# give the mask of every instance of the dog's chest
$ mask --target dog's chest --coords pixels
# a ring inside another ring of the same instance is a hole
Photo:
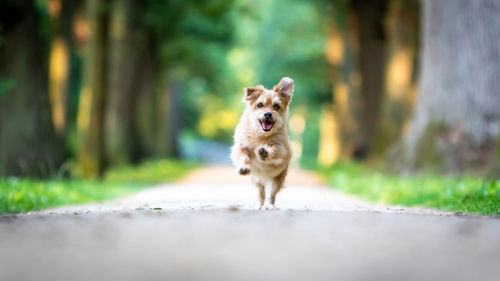
[[[255,160],[252,160],[250,166],[251,166],[252,174],[256,177],[262,179],[271,179],[279,175],[287,166],[285,165],[274,165],[266,164],[259,162]]]
[[[250,164],[252,171],[254,175],[260,178],[271,178],[275,177],[281,173],[288,166],[290,157],[290,152],[288,148],[281,144],[279,145],[266,146],[269,150],[273,150],[266,153],[267,158],[263,158],[263,155],[254,149],[255,153],[251,159]]]

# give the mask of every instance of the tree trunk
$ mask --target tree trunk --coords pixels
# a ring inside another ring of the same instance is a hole
[[[500,178],[500,134],[497,139],[492,161],[488,171],[487,176],[491,178],[498,179]]]
[[[359,44],[356,30],[347,31],[347,28],[343,27],[338,22],[333,24],[328,36],[329,36],[326,51],[326,57],[331,67],[329,76],[333,87],[332,91],[333,97],[333,122],[337,123],[336,130],[333,134],[337,137],[338,149],[338,159],[345,160],[351,159],[356,146],[356,142],[359,132],[356,118],[360,100],[361,100],[359,72],[356,65],[356,55],[359,50]],[[347,25],[351,28],[355,28],[352,24],[352,17],[347,17],[351,22]],[[344,33],[339,31],[344,29]],[[343,12],[345,9],[340,8]]]
[[[443,0],[423,0],[422,34],[421,79],[418,103],[411,130],[405,140],[405,154],[408,168],[414,169],[427,168],[448,172],[485,172],[489,168],[500,126],[500,96],[498,92],[500,85],[499,75],[500,71],[500,38],[498,34],[500,27],[500,2],[493,0],[468,1],[464,0],[449,1]]]
[[[154,100],[155,99],[154,109],[155,115],[155,132],[154,155],[160,157],[178,157],[178,144],[177,140],[180,127],[180,119],[179,90],[178,85],[170,81],[166,72],[161,75],[161,78],[156,85]]]
[[[319,162],[318,156],[319,150],[320,128],[320,118],[321,112],[317,108],[313,106],[309,106],[306,111],[305,118],[307,121],[305,125],[302,142],[302,150],[300,160],[300,166],[308,168],[316,167]]]
[[[49,14],[51,19],[52,39],[50,50],[49,65],[49,90],[53,124],[58,137],[62,140],[66,136],[67,120],[68,98],[71,63],[71,52],[73,47],[72,32],[72,26],[73,17],[77,4],[75,0],[57,1],[51,1],[49,7]]]
[[[156,107],[157,105],[154,91],[156,83],[156,77],[158,66],[158,61],[152,48],[149,48],[145,53],[142,59],[140,69],[141,69],[139,77],[140,79],[140,88],[138,92],[137,103],[137,113],[135,122],[138,135],[139,150],[137,157],[140,158],[149,158],[155,156],[155,142],[156,136],[155,132],[156,120]]]
[[[102,0],[88,0],[87,5],[87,17],[89,22],[90,34],[88,39],[84,61],[84,73],[83,84],[80,96],[78,118],[77,122],[79,135],[78,164],[77,171],[81,176],[88,177],[97,177],[101,176],[104,170],[105,163],[104,152],[104,120],[107,89],[107,60],[108,20],[109,2]]]
[[[168,116],[167,125],[168,123],[167,133],[166,148],[167,156],[175,158],[179,157],[179,140],[178,140],[181,128],[182,128],[182,114],[180,102],[181,89],[179,84],[173,81],[169,81],[168,86],[168,100],[167,111]]]
[[[39,16],[36,10],[35,1],[1,1],[0,6],[0,26],[2,26],[0,48],[0,173],[5,175],[26,176],[47,176],[54,173],[62,161],[61,147],[57,143],[51,121],[51,115],[47,85],[47,58],[45,51],[47,44],[39,32]]]
[[[388,0],[365,1],[361,0],[351,0],[346,7],[336,3],[336,8],[344,12],[335,17],[338,18],[345,13],[345,27],[342,20],[337,19],[330,33],[326,53],[326,58],[332,66],[330,77],[333,85],[333,97],[334,101],[333,112],[336,120],[338,120],[337,133],[340,150],[339,157],[343,159],[356,159],[361,160],[367,157],[371,153],[379,123],[380,108],[384,90],[384,75],[386,47],[386,37],[384,23]],[[344,30],[342,36],[340,30]]]
[[[370,1],[360,0],[353,0],[349,2],[350,15],[352,16],[351,23],[354,25],[350,29],[357,33],[359,45],[359,51],[357,55],[357,63],[359,67],[359,73],[361,80],[361,91],[355,114],[358,123],[358,127],[354,150],[352,156],[356,159],[363,159],[371,152],[378,126],[381,103],[384,89],[384,75],[386,47],[386,38],[384,22],[388,0],[374,0]]]
[[[137,15],[140,13],[140,3],[137,1],[125,0],[117,0],[114,2],[110,30],[110,64],[109,71],[110,75],[109,94],[106,113],[105,134],[107,160],[110,165],[119,165],[128,163],[135,160],[138,154],[138,139],[135,123],[137,106],[137,94],[140,89],[140,81],[141,77],[140,68],[141,53],[143,53],[144,45],[140,37],[140,29]]]
[[[390,0],[386,20],[387,46],[386,50],[387,56],[385,76],[385,92],[382,100],[380,116],[378,128],[373,146],[373,153],[380,155],[389,152],[389,155],[396,148],[400,146],[400,140],[403,135],[405,130],[409,129],[409,124],[413,115],[415,102],[417,97],[416,65],[417,65],[418,46],[419,0]]]

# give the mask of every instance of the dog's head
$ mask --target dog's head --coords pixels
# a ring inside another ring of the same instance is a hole
[[[272,90],[265,89],[262,85],[254,88],[245,88],[245,94],[243,100],[246,102],[250,120],[252,126],[259,135],[270,135],[276,133],[278,130],[286,125],[288,107],[293,93],[293,79],[286,77],[281,79],[278,85],[274,86]]]

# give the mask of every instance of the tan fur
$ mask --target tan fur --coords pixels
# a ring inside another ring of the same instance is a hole
[[[247,105],[234,133],[234,144],[231,150],[231,158],[240,175],[250,175],[259,190],[259,209],[267,203],[266,208],[274,208],[276,194],[282,189],[292,154],[286,126],[288,117],[288,108],[293,92],[293,80],[285,76],[272,90],[265,89],[262,85],[254,88],[245,88],[245,93],[243,100]],[[274,123],[271,129],[266,132],[261,124],[265,113],[271,113]],[[265,186],[270,188],[269,197],[265,198]],[[278,110],[274,108],[275,103],[280,106]],[[262,108],[258,107],[258,103],[262,103]]]

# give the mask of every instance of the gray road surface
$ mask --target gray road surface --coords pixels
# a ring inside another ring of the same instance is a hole
[[[0,217],[0,280],[257,280],[500,280],[500,220],[496,218],[461,216],[431,210],[373,205],[328,189],[312,176],[298,172],[290,178],[289,185],[278,198],[278,211],[255,211],[256,190],[250,184],[228,175],[224,169],[203,170],[180,183],[159,186],[122,200],[104,204],[66,207],[23,215]]]

